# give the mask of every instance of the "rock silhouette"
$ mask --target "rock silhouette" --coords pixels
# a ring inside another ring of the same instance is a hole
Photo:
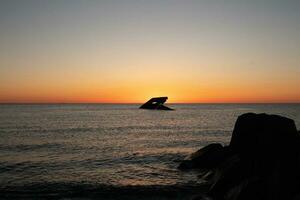
[[[190,160],[185,160],[177,167],[182,170],[187,170],[197,168],[201,168],[202,170],[207,169],[215,168],[217,166],[227,157],[225,156],[231,152],[230,148],[223,147],[221,144],[217,143],[212,143],[214,144],[210,144],[194,153],[191,155]]]
[[[211,144],[199,150],[187,161],[183,161],[178,168],[183,170],[194,169],[199,169],[212,174],[208,180],[210,188],[207,194],[211,199],[218,200],[291,200],[299,198],[300,192],[300,137],[295,125],[294,121],[288,118],[276,115],[247,113],[238,117],[233,132],[231,140],[229,145],[224,147],[220,144]]]
[[[140,105],[140,109],[145,109],[162,110],[174,110],[164,105],[163,104],[167,101],[168,97],[154,97],[156,98],[151,98],[151,99],[141,106]]]

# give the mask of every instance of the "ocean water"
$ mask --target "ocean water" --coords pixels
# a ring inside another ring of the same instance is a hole
[[[204,182],[197,177],[198,171],[182,172],[177,169],[179,162],[193,152],[206,145],[213,142],[219,142],[225,144],[229,142],[236,118],[241,114],[248,112],[278,114],[294,119],[297,127],[300,128],[300,104],[172,104],[168,106],[177,109],[173,111],[138,110],[139,104],[54,104],[52,105],[0,105],[0,189],[2,197],[10,198],[11,196],[24,198],[63,197],[67,198],[87,195],[89,197],[100,197],[106,194],[106,199],[113,198],[119,194],[137,193],[141,191],[150,193],[162,191],[186,191]],[[180,196],[184,199],[184,193]]]

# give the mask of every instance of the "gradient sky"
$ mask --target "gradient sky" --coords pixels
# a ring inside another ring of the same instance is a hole
[[[103,1],[69,0],[0,0],[0,102],[107,102],[114,103],[143,102],[153,96],[169,96],[169,102],[191,102],[195,103],[224,102],[300,102],[300,0],[294,0],[134,0],[109,0]]]

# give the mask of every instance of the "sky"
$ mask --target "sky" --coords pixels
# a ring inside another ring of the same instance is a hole
[[[282,103],[300,102],[300,0],[294,0],[101,0],[88,0],[0,0],[0,103],[126,103],[145,102],[151,97],[168,95],[170,103]]]

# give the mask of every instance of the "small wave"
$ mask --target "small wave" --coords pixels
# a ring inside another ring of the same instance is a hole
[[[118,132],[126,130],[141,130],[145,131],[162,130],[166,131],[167,130],[174,130],[174,126],[147,126],[143,125],[139,126],[138,125],[134,125],[130,126],[125,126],[105,127],[82,127],[62,128],[55,129],[51,128],[44,128],[40,126],[7,126],[1,127],[0,133],[16,133],[14,132],[22,133],[28,133],[26,132],[35,133],[56,133],[60,134],[65,133],[73,133],[100,132]],[[181,126],[180,128],[187,128],[189,127],[185,127]]]
[[[18,151],[34,151],[42,149],[46,149],[48,150],[53,148],[54,149],[62,147],[64,145],[57,143],[47,143],[45,144],[32,144],[28,145],[24,144],[14,145],[0,145],[0,150]]]

